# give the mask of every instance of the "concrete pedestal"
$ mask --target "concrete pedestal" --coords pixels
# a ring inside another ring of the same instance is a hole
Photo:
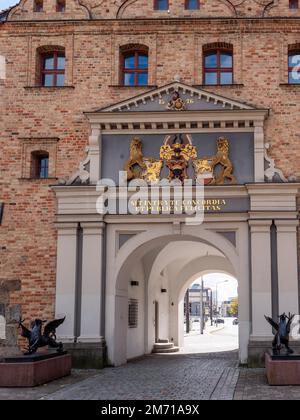
[[[32,387],[44,384],[53,380],[61,378],[71,374],[72,361],[70,355],[65,352],[63,353],[59,353],[37,354],[29,356],[9,357],[0,359],[0,387]]]
[[[269,385],[278,386],[285,386],[300,385],[300,355],[296,356],[291,355],[286,357],[277,356],[273,356],[266,352],[265,357],[265,361],[268,381]]]

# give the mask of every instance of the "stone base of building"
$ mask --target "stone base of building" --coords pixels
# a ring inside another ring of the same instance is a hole
[[[104,341],[99,343],[65,343],[64,347],[72,356],[72,363],[74,368],[83,369],[100,369],[104,368],[107,364],[106,344]]]
[[[250,341],[249,345],[248,346],[248,367],[253,368],[261,368],[265,367],[265,354],[271,350],[271,343],[266,341]],[[300,354],[300,342],[298,341],[296,342],[291,342],[290,345],[296,354]]]
[[[57,379],[67,376],[71,374],[72,362],[71,355],[64,353],[37,354],[29,356],[8,357],[0,360],[0,387],[32,387],[44,384]]]
[[[300,356],[294,356],[292,355],[282,360],[278,360],[278,357],[273,357],[268,353],[266,353],[265,358],[266,369],[267,373],[267,377],[269,385],[274,386],[300,386]]]

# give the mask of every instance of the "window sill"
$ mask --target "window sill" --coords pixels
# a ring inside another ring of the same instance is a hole
[[[225,88],[223,87],[236,88],[240,88],[244,87],[244,84],[232,83],[234,84],[208,84],[194,85],[192,86],[196,88],[200,88],[204,89],[208,87],[210,88],[213,87],[220,87]]]
[[[278,86],[285,87],[299,87],[300,89],[300,83],[280,83],[280,85]]]
[[[33,85],[35,86],[24,86],[24,89],[29,90],[35,89],[42,90],[50,90],[48,91],[57,90],[74,89],[75,89],[75,86],[71,85],[59,86],[53,86],[49,87],[45,86]]]
[[[109,85],[110,88],[120,88],[129,89],[134,88],[132,89],[142,88],[155,89],[159,86],[155,85],[147,85],[131,86],[123,85],[119,84],[121,85]]]
[[[32,182],[49,181],[58,180],[58,178],[56,177],[40,178],[25,177],[21,177],[20,179],[19,177],[19,181],[28,181]]]

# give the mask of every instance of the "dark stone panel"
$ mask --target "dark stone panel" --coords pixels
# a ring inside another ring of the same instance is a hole
[[[84,369],[102,369],[107,365],[106,346],[104,342],[102,343],[70,343],[64,344],[64,349],[68,351],[72,356],[72,364],[73,368]]]
[[[198,157],[211,156],[215,155],[217,151],[217,138],[223,136],[229,139],[230,145],[230,152],[229,156],[234,166],[234,173],[237,178],[238,183],[242,184],[254,181],[254,138],[253,133],[242,132],[244,133],[192,133],[193,142],[198,151]],[[104,135],[102,141],[103,141],[102,150],[102,178],[108,178],[118,182],[118,174],[120,170],[123,170],[125,162],[129,157],[129,150],[131,141],[134,135],[125,135]],[[165,135],[152,134],[140,135],[143,145],[143,153],[145,157],[151,157],[159,159],[160,148],[164,141]],[[168,173],[167,167],[162,170],[162,178],[167,177]],[[192,166],[190,163],[189,174],[190,178],[194,178]]]
[[[135,233],[133,234],[119,234],[119,249],[129,240],[133,237],[137,235]]]

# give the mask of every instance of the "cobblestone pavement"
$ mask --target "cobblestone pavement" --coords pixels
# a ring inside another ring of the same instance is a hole
[[[46,396],[64,388],[91,377],[99,373],[99,370],[82,370],[72,369],[72,375],[62,379],[56,380],[42,386],[35,387],[29,388],[0,388],[0,400],[38,400]]]
[[[35,400],[39,399],[60,400],[116,400],[120,399],[149,400],[178,400],[182,399],[197,400],[300,400],[300,387],[272,387],[268,386],[264,369],[249,369],[237,367],[237,352],[228,353],[198,354],[152,355],[116,368],[107,368],[101,371],[89,370],[73,370],[71,376],[50,383],[40,387],[26,389],[14,388],[0,388],[0,400]]]
[[[237,366],[237,352],[204,355],[152,355],[116,368],[107,368],[94,377],[73,385],[49,395],[44,399],[59,400],[116,400],[120,399],[125,400],[129,399],[142,400],[178,400],[182,399],[195,400],[221,399],[226,400],[232,400],[239,374]]]
[[[265,373],[265,369],[241,369],[240,374],[235,393],[234,400],[300,400],[300,387],[294,386],[281,386],[283,387],[274,386],[270,387],[267,382],[266,374]]]

